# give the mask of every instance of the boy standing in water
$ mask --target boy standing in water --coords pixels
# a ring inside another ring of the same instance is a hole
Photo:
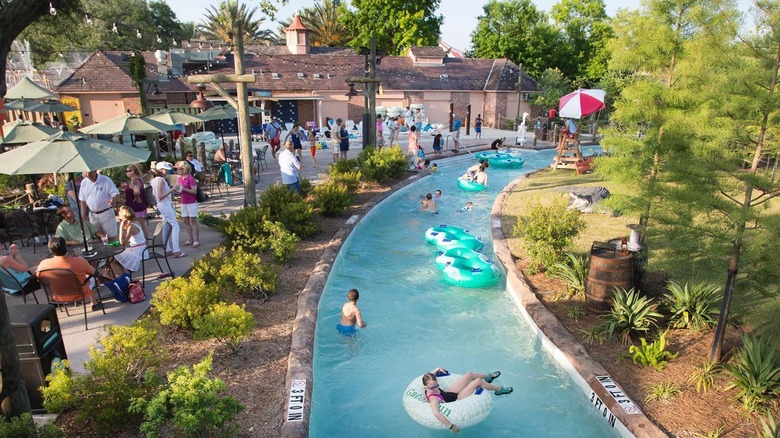
[[[356,334],[357,330],[355,327],[363,328],[367,326],[366,322],[362,320],[362,316],[357,304],[359,297],[359,291],[356,289],[351,289],[347,294],[348,302],[343,305],[342,310],[340,323],[337,326],[337,330],[342,334],[348,336]]]

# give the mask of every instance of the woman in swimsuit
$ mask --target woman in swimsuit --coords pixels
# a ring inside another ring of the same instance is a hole
[[[433,414],[442,424],[454,433],[461,431],[457,426],[449,421],[439,410],[440,403],[447,403],[466,398],[474,393],[479,387],[489,390],[495,391],[495,395],[503,395],[513,392],[513,387],[503,387],[492,384],[493,380],[497,378],[501,375],[500,371],[493,372],[486,374],[468,372],[448,388],[448,391],[442,391],[435,376],[439,373],[448,374],[446,370],[440,367],[422,376],[422,382],[425,389],[425,395],[432,408]]]

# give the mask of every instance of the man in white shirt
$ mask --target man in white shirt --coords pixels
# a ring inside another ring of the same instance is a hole
[[[298,173],[301,167],[300,162],[293,152],[293,146],[292,141],[285,141],[284,150],[279,155],[278,163],[279,163],[282,180],[282,183],[287,186],[290,190],[294,189],[300,193],[301,189]]]
[[[105,234],[110,242],[117,241],[118,229],[114,211],[114,206],[119,192],[116,186],[111,179],[104,175],[99,174],[95,171],[86,171],[85,177],[80,186],[79,197],[81,204],[83,220],[87,220],[95,226],[98,231]]]

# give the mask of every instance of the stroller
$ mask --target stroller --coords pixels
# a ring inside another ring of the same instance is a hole
[[[434,137],[433,143],[433,147],[434,153],[438,154],[441,153],[441,142],[442,134],[436,134]]]

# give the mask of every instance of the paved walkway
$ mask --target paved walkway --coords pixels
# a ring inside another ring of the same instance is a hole
[[[88,359],[89,346],[106,333],[107,326],[118,324],[130,324],[148,309],[151,296],[161,280],[157,280],[156,263],[147,261],[147,266],[151,271],[146,278],[147,301],[136,304],[115,302],[106,288],[101,288],[101,296],[110,298],[105,302],[106,315],[99,311],[88,313],[89,331],[85,330],[82,309],[72,309],[69,317],[63,312],[58,312],[61,327],[68,357],[74,370],[83,372],[83,362]],[[194,260],[203,256],[221,243],[222,239],[219,233],[208,227],[200,226],[200,248],[182,247],[188,257],[180,258],[169,258],[170,265],[177,276],[186,272],[191,266]],[[243,190],[241,186],[233,186],[222,196],[215,196],[200,205],[200,211],[216,215],[229,214],[243,206]],[[308,150],[304,150],[304,157],[301,175],[309,179],[314,183],[322,179],[328,165],[332,160],[332,149],[323,149],[316,152],[320,167],[313,168]],[[484,148],[497,138],[506,137],[508,145],[514,144],[515,132],[483,128],[482,139],[476,139],[472,136],[462,136],[461,141],[465,148]],[[267,158],[269,168],[259,175],[257,187],[258,193],[281,179],[278,164],[271,156],[269,151]],[[34,255],[31,247],[22,248],[21,253],[28,263],[36,265],[49,254],[45,245],[37,245],[37,251]],[[453,153],[445,152],[439,155],[431,155],[432,149],[433,137],[423,132],[420,143],[433,162],[450,157]],[[349,159],[357,156],[361,149],[359,139],[355,139],[348,154]],[[8,306],[23,305],[21,297],[6,297]],[[38,301],[45,302],[44,291],[37,291]],[[539,143],[540,148],[553,147],[548,143]],[[404,150],[406,147],[406,140],[402,137],[400,143]],[[153,230],[157,220],[150,223],[149,229]],[[252,147],[259,148],[263,144],[255,143]],[[181,241],[187,240],[183,230]],[[28,303],[34,301],[32,296],[28,296]],[[226,136],[226,141],[237,137]],[[466,152],[461,148],[461,155]]]

